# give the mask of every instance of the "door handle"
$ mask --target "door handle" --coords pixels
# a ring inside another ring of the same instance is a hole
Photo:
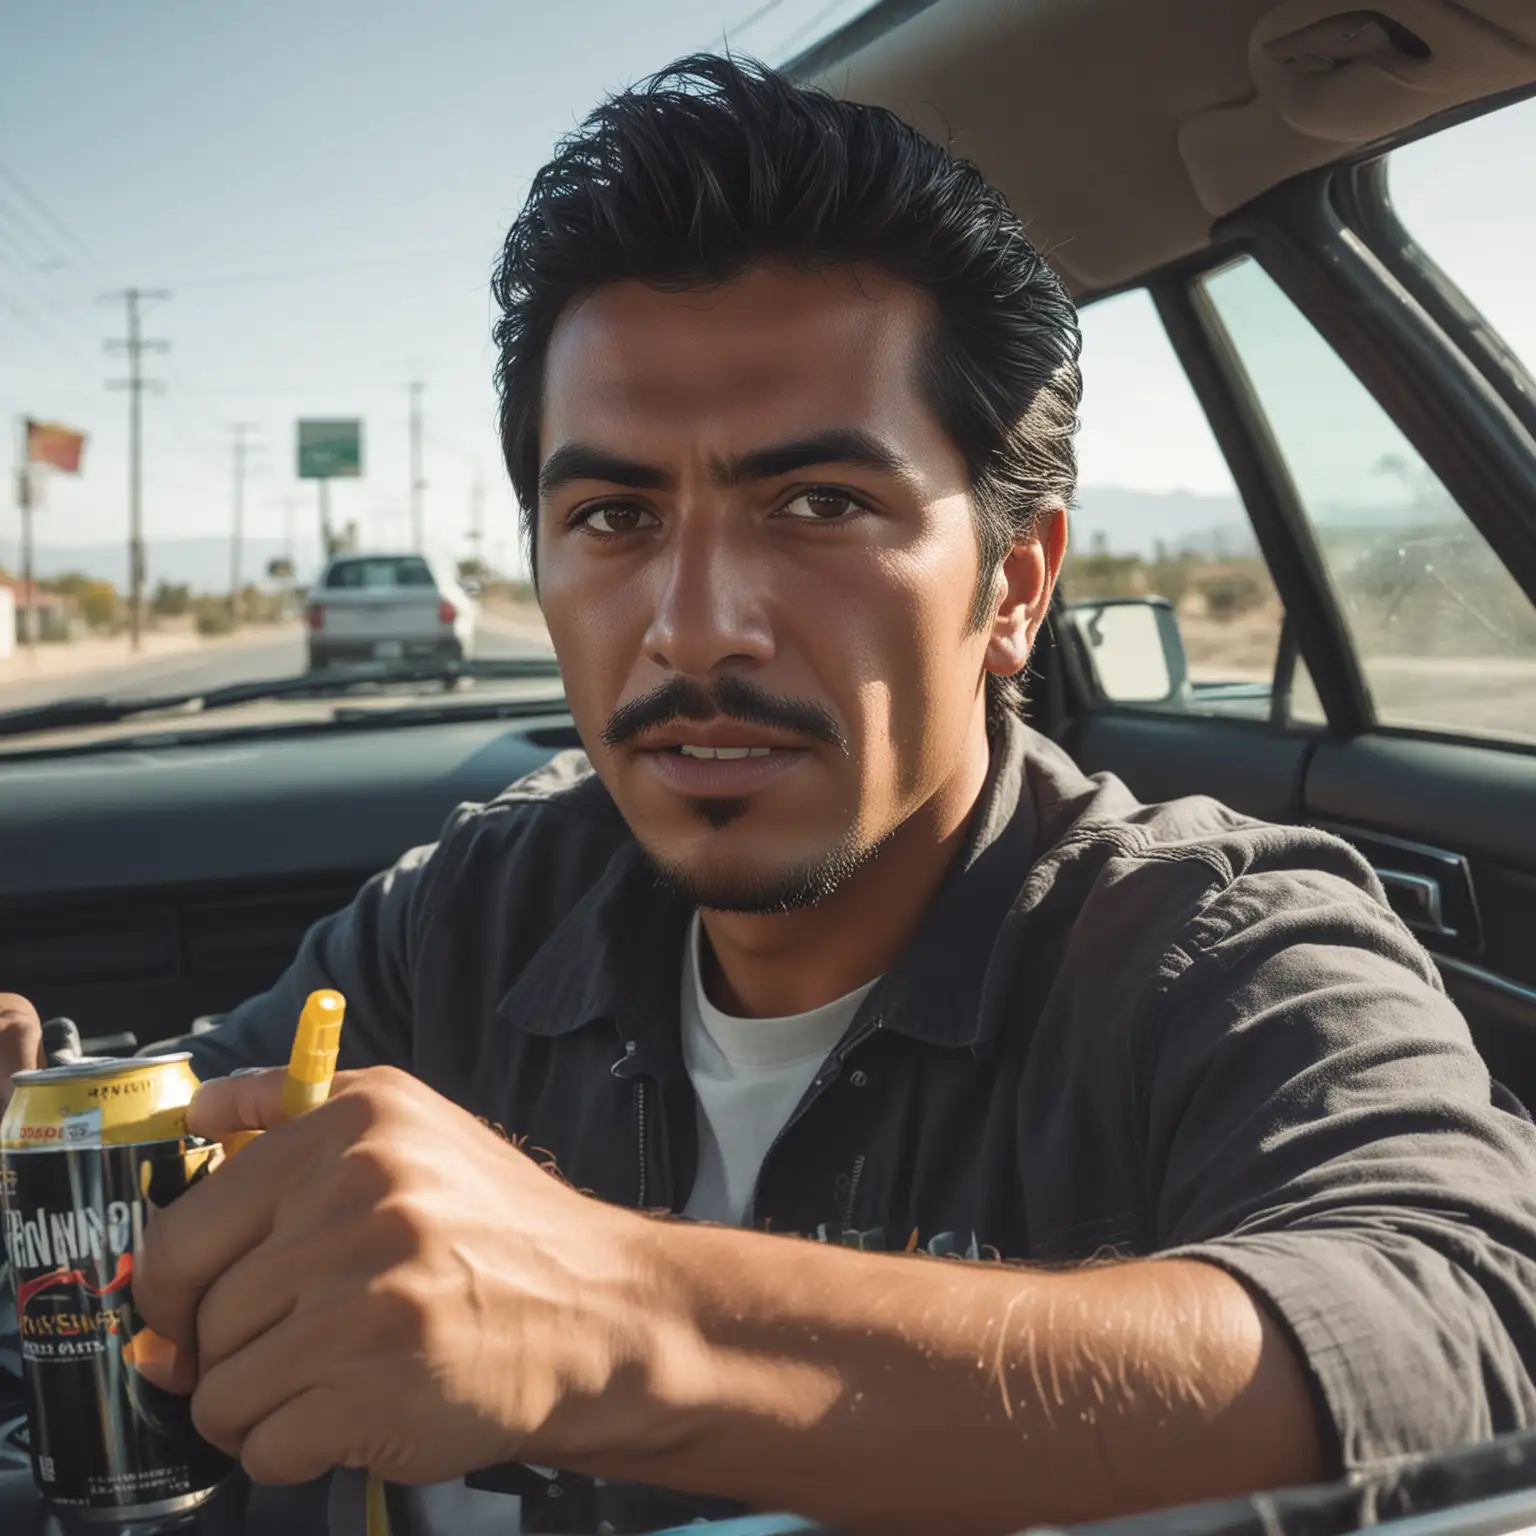
[[[1376,872],[1385,890],[1393,910],[1415,931],[1445,938],[1457,938],[1457,931],[1445,924],[1442,889],[1439,880],[1429,876],[1377,866]]]

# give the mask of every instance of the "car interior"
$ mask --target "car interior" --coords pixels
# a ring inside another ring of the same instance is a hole
[[[880,0],[792,62],[794,73],[841,95],[886,106],[975,162],[1006,195],[1093,322],[1096,308],[1138,303],[1156,323],[1225,462],[1277,601],[1273,652],[1238,680],[1206,677],[1169,595],[1095,588],[1091,572],[1070,573],[1032,662],[1027,716],[1088,771],[1118,774],[1144,801],[1206,793],[1258,818],[1318,825],[1352,842],[1377,869],[1388,901],[1428,948],[1496,1080],[1536,1107],[1536,387],[1517,354],[1399,217],[1389,186],[1393,153],[1491,114],[1536,108],[1536,4],[1506,0]],[[192,1030],[273,983],[312,922],[345,904],[366,878],[435,835],[456,804],[485,799],[578,740],[554,678],[492,708],[470,691],[368,715],[338,707],[223,727],[215,715],[141,719],[130,735],[0,735],[0,979],[51,1015],[76,1019],[89,1049],[125,1053]],[[1383,525],[1364,543],[1334,518],[1295,419],[1331,389],[1401,443],[1437,499],[1426,529]],[[327,1529],[315,1507],[257,1489],[248,1530]],[[1487,644],[1433,646],[1477,611]],[[1530,166],[1508,170],[1508,196],[1532,203]],[[1464,555],[1487,580],[1472,590],[1446,573]],[[1294,1505],[1295,1529],[1349,1529],[1367,1512],[1311,1526]],[[1383,640],[1393,625],[1418,628],[1421,644]],[[1222,1526],[1162,1518],[1165,1531]]]

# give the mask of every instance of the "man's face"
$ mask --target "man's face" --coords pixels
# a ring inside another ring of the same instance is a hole
[[[761,912],[820,899],[938,792],[975,748],[981,727],[983,666],[993,631],[969,632],[979,555],[963,460],[920,397],[916,381],[931,311],[919,291],[866,271],[804,275],[755,270],[730,285],[702,292],[664,293],[635,282],[605,287],[561,317],[548,353],[540,439],[542,474],[537,536],[540,597],[582,742],[628,824],[654,862],[703,906]]]

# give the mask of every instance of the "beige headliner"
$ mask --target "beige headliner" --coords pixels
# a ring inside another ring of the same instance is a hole
[[[886,105],[979,165],[1027,221],[1031,234],[1078,294],[1116,286],[1207,245],[1212,221],[1294,174],[1333,161],[1449,108],[1536,82],[1536,0],[1368,0],[1364,7],[1333,0],[940,0],[825,70],[816,81],[841,95]],[[1431,56],[1347,62],[1320,72],[1279,62],[1291,45],[1276,42],[1316,23],[1364,9],[1386,14],[1427,44]]]

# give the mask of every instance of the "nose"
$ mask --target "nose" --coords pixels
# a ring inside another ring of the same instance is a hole
[[[732,530],[728,520],[707,516],[683,517],[659,560],[657,598],[644,644],[649,661],[662,670],[703,678],[724,670],[762,664],[771,658],[774,647],[765,598],[765,571],[761,552],[753,549],[750,539]]]

